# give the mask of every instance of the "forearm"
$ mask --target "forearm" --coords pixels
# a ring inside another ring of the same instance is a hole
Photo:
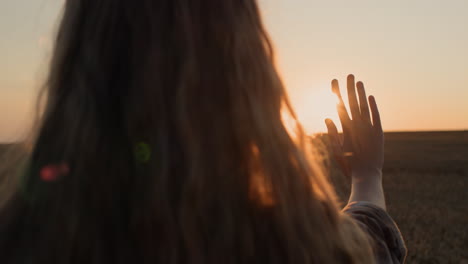
[[[372,203],[386,210],[386,206],[384,193],[382,183],[382,174],[381,170],[376,170],[371,172],[364,172],[356,173],[358,172],[353,173],[352,178],[352,183],[351,192],[349,200],[349,203],[353,202],[364,201]],[[370,173],[373,175],[368,175]]]

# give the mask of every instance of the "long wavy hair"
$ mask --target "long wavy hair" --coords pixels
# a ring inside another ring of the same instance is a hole
[[[353,222],[341,214],[324,172],[307,149],[305,136],[298,124],[294,139],[285,126],[282,118],[285,112],[295,119],[285,91],[274,65],[273,50],[261,20],[256,0],[67,0],[55,43],[49,76],[39,101],[40,115],[30,149],[16,169],[4,171],[0,220],[0,258],[3,263],[179,263],[372,263],[372,254],[368,239]],[[51,181],[41,178],[41,172],[51,164],[66,166],[66,173]]]

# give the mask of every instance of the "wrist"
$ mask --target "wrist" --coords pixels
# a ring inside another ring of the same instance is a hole
[[[366,177],[362,178],[358,177],[353,177],[352,182],[351,189],[351,193],[350,197],[349,202],[360,201],[364,201],[369,202],[381,207],[385,210],[386,206],[383,187],[381,174],[377,175],[373,174],[372,177]]]
[[[367,169],[352,170],[351,173],[352,183],[355,184],[365,184],[369,183],[370,184],[374,184],[381,183],[382,179],[383,173],[381,168],[365,168]]]
[[[383,190],[383,187],[382,180],[372,179],[374,180],[360,180],[362,181],[352,179],[352,184],[351,186],[352,190],[357,191],[362,193],[366,193],[378,191]]]

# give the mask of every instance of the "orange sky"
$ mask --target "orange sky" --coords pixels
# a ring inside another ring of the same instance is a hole
[[[337,0],[323,1],[301,0],[259,0],[267,26],[272,36],[277,52],[280,70],[300,119],[309,133],[324,131],[323,118],[330,117],[338,122],[335,110],[335,100],[329,90],[329,83],[334,77],[344,82],[347,74],[352,73],[365,84],[369,94],[375,95],[380,109],[385,130],[439,130],[468,129],[468,34],[466,30],[468,23],[468,1],[464,0],[400,0],[386,1],[364,0]],[[45,66],[49,57],[53,29],[63,0],[2,0],[0,4],[0,110],[0,142],[11,141],[24,135],[30,119],[35,92],[45,77]]]
[[[328,106],[335,99],[322,95],[330,89],[329,83],[334,77],[344,83],[349,72],[355,74],[357,79],[363,81],[369,94],[375,95],[380,108],[384,129],[388,131],[415,130],[453,130],[468,129],[468,15],[468,1],[462,0],[443,1],[439,0],[398,0],[386,1],[364,0],[319,1],[301,0],[262,0],[263,12],[277,50],[281,71],[290,92],[290,96],[305,127],[310,131],[322,131],[326,129],[322,119],[329,116],[338,121],[333,107]]]

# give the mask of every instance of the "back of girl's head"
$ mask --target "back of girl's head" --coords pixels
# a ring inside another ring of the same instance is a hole
[[[275,69],[272,48],[262,24],[256,0],[67,0],[57,37],[48,80],[45,87],[36,135],[25,168],[19,178],[17,186],[2,210],[0,226],[0,255],[7,263],[29,259],[39,263],[327,263],[335,262],[363,263],[369,252],[367,245],[355,250],[356,241],[367,243],[360,233],[346,232],[332,192],[319,167],[308,159],[304,147],[291,139],[282,122],[282,111],[290,109],[284,88]],[[57,164],[68,169],[57,178],[43,178],[44,169]]]

